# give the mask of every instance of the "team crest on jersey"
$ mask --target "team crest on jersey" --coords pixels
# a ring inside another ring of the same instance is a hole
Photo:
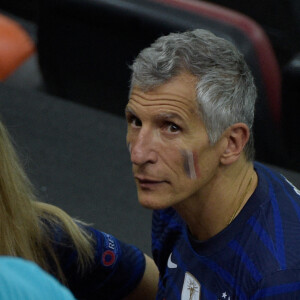
[[[186,272],[185,275],[182,291],[181,296],[181,300],[199,300],[200,298],[201,285],[200,284],[196,278],[191,274],[188,272]]]
[[[118,243],[114,237],[108,234],[104,233],[103,234],[103,238],[104,236],[102,247],[102,255],[101,262],[104,267],[113,267],[118,257],[119,251]]]

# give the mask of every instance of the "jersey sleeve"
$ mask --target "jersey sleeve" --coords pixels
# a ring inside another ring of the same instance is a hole
[[[113,236],[90,227],[84,227],[92,235],[95,241],[94,247],[95,251],[95,255],[93,263],[88,269],[82,272],[78,269],[77,256],[73,249],[63,244],[58,247],[60,261],[68,286],[73,293],[76,299],[121,299],[129,294],[138,284],[142,278],[145,268],[145,258],[143,253],[137,248],[120,241]]]
[[[300,299],[300,268],[298,269],[293,269],[281,270],[274,273],[264,278],[255,289],[252,294],[249,298],[250,300],[263,299],[281,300],[292,299]]]

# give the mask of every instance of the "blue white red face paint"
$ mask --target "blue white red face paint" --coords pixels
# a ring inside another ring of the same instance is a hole
[[[198,178],[200,176],[198,166],[198,158],[197,153],[194,152],[189,150],[182,150],[181,153],[183,157],[183,162],[184,170],[186,174],[190,179],[194,180]]]
[[[187,176],[189,178],[193,180],[194,180],[200,177],[200,174],[198,164],[198,158],[197,153],[190,150],[180,150],[183,160],[183,166],[185,173]],[[128,143],[127,146],[129,152],[131,155],[132,148],[131,143]]]

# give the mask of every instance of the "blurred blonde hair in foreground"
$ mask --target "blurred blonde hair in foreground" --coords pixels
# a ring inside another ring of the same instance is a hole
[[[37,200],[34,188],[26,174],[17,155],[8,132],[0,120],[0,234],[1,238],[0,243],[0,255],[13,256],[20,257],[35,262],[45,270],[50,272],[65,283],[65,278],[60,266],[57,255],[54,251],[53,246],[53,242],[55,241],[54,228],[61,228],[70,238],[74,246],[78,253],[78,266],[81,271],[89,265],[93,258],[93,241],[80,226],[79,220],[75,223],[72,218],[59,208],[49,204],[43,203]],[[51,266],[48,264],[51,260]]]

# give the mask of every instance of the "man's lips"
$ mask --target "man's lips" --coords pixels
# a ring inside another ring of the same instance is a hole
[[[140,187],[145,188],[149,188],[154,187],[160,184],[165,183],[168,181],[156,179],[142,176],[135,176],[135,178],[138,182],[140,186]]]

